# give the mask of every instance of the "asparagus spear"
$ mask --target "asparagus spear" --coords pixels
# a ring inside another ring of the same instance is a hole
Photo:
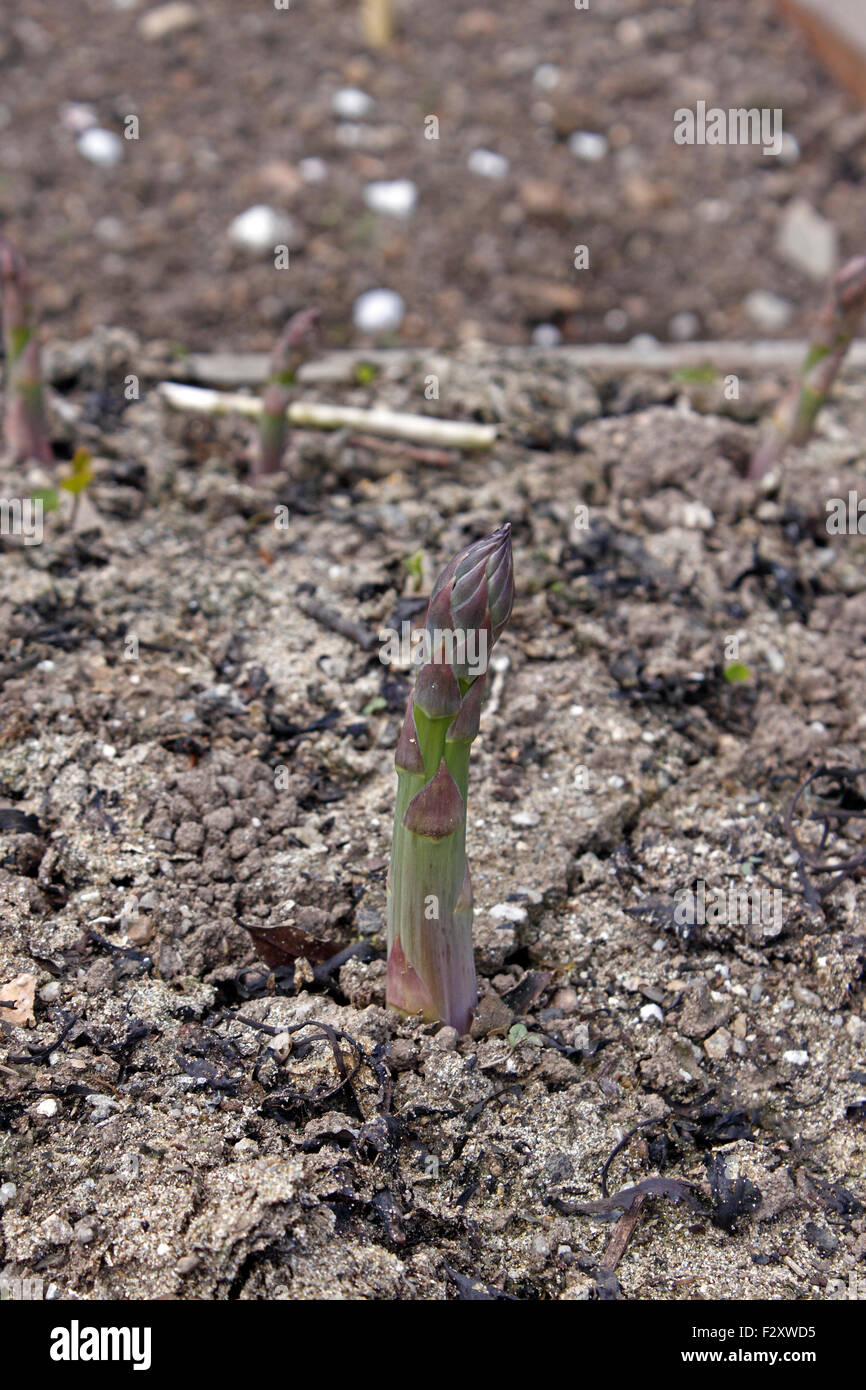
[[[289,321],[273,349],[269,376],[262,404],[259,433],[259,453],[253,467],[253,476],[260,476],[273,473],[280,467],[284,453],[287,433],[287,409],[291,399],[291,388],[295,381],[297,371],[309,355],[316,333],[320,316],[318,309],[309,309],[295,314]]]
[[[50,467],[55,462],[46,430],[43,386],[30,279],[23,259],[16,247],[5,238],[0,237],[0,298],[2,302],[3,337],[5,357],[5,408],[4,431],[6,442],[14,463],[19,465],[33,459]]]
[[[832,278],[828,296],[818,317],[809,349],[801,367],[799,379],[784,397],[775,414],[771,431],[753,456],[747,477],[758,480],[779,460],[789,444],[804,445],[810,438],[817,415],[828,398],[834,382],[866,307],[866,255],[851,260]]]
[[[443,1021],[465,1033],[477,1000],[472,934],[473,898],[465,850],[467,786],[471,745],[478,732],[489,652],[508,621],[513,601],[513,573],[509,524],[460,552],[440,574],[433,589],[426,620],[425,655],[406,714],[395,757],[398,787],[388,890],[388,948],[387,999],[390,1006],[406,1014],[421,1013],[426,1019]]]

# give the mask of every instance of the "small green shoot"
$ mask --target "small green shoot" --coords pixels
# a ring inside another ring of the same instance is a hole
[[[752,675],[750,668],[743,663],[739,662],[734,662],[725,667],[723,672],[725,680],[732,684],[741,684],[749,681]]]

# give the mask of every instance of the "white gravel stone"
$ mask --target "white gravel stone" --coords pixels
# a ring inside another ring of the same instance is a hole
[[[470,171],[482,177],[493,179],[503,179],[507,174],[510,167],[508,159],[503,155],[485,148],[479,148],[472,151],[468,160],[468,167]]]
[[[733,211],[732,205],[728,200],[708,198],[702,200],[697,204],[696,211],[701,219],[711,225],[723,223],[729,219]]]
[[[712,1060],[720,1061],[726,1056],[731,1046],[732,1036],[726,1028],[719,1028],[704,1041],[704,1049],[708,1057]]]
[[[364,189],[364,201],[371,210],[383,215],[401,218],[409,217],[415,209],[418,193],[416,185],[409,179],[397,179],[370,182]]]
[[[200,17],[197,7],[188,3],[182,3],[178,0],[178,3],[168,3],[147,11],[138,22],[138,31],[145,40],[152,42],[157,42],[171,35],[175,35],[198,25]]]
[[[800,156],[800,147],[797,138],[789,132],[782,132],[781,150],[778,158],[783,165],[792,166],[799,162]]]
[[[303,235],[294,220],[287,215],[267,205],[260,204],[252,206],[236,217],[230,225],[228,234],[232,243],[243,250],[254,252],[273,251],[277,245],[287,245],[290,249],[298,249],[303,243]]]
[[[375,103],[372,97],[361,89],[348,87],[337,90],[332,97],[332,108],[335,114],[343,120],[354,121],[364,118],[371,112]]]
[[[763,332],[773,333],[785,328],[792,318],[793,308],[791,302],[769,291],[758,289],[746,296],[743,306],[747,315],[757,328]]]
[[[60,107],[60,119],[64,127],[76,134],[80,134],[84,131],[98,125],[98,117],[94,108],[86,104],[74,102],[67,102]]]
[[[490,915],[497,920],[503,920],[517,923],[521,923],[527,921],[527,914],[526,909],[514,903],[503,902],[495,905],[490,910]]]
[[[791,1065],[799,1067],[806,1067],[809,1063],[809,1055],[807,1051],[801,1050],[788,1050],[783,1053],[783,1060]]]
[[[114,167],[121,161],[124,151],[124,143],[121,137],[114,132],[93,125],[80,133],[76,143],[80,154],[91,163],[104,168]]]
[[[816,211],[808,201],[802,198],[794,198],[784,209],[777,233],[776,250],[779,256],[793,266],[803,271],[816,281],[824,282],[835,268],[838,252],[838,237],[834,225]]]
[[[328,171],[326,163],[318,157],[310,156],[301,160],[298,165],[299,173],[305,182],[314,184],[323,182],[327,177]]]
[[[700,501],[691,500],[682,504],[681,517],[682,524],[685,528],[706,531],[710,531],[715,524],[715,517],[710,508]]]
[[[94,234],[101,241],[108,243],[118,243],[124,240],[125,232],[123,224],[118,218],[111,216],[104,216],[97,221],[94,227]]]
[[[583,160],[589,162],[597,162],[603,159],[608,153],[609,145],[605,136],[599,133],[583,131],[576,131],[568,138],[568,147],[571,153]]]
[[[640,1019],[644,1022],[654,1021],[660,1024],[664,1023],[664,1015],[659,1005],[655,1003],[646,1003],[640,1010]]]
[[[38,1103],[36,1107],[36,1113],[45,1117],[51,1117],[57,1114],[58,1104],[54,1098],[48,1097]]]
[[[531,341],[534,346],[545,348],[554,348],[562,343],[562,334],[556,325],[548,323],[541,323],[534,328],[531,337]]]
[[[689,341],[697,338],[700,332],[700,317],[692,311],[684,310],[672,316],[668,324],[668,333],[673,341]]]
[[[549,91],[554,89],[559,82],[560,70],[556,65],[549,63],[542,63],[537,66],[533,74],[533,84],[542,91]]]
[[[5,1206],[14,1201],[17,1194],[17,1188],[15,1184],[11,1182],[4,1182],[0,1187],[0,1207]]]
[[[607,330],[614,333],[619,333],[623,332],[627,329],[629,322],[629,317],[626,311],[620,308],[615,308],[608,310],[604,317],[604,325]]]
[[[364,292],[356,299],[353,309],[353,321],[357,329],[363,333],[374,334],[396,331],[401,326],[406,310],[405,302],[399,294],[389,289],[379,288]]]

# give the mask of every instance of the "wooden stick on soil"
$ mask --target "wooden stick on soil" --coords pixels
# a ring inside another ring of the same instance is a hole
[[[369,410],[306,401],[295,401],[287,408],[289,422],[295,426],[331,430],[347,428],[363,433],[389,438],[405,439],[418,444],[470,450],[486,449],[492,446],[497,436],[497,426],[449,420],[376,408]],[[208,414],[241,414],[254,419],[262,412],[262,401],[259,397],[238,393],[223,392],[164,380],[157,389],[171,409]]]
[[[625,1211],[617,1223],[601,1263],[604,1268],[614,1271],[623,1255],[632,1236],[638,1224],[647,1199],[645,1195],[641,1194],[637,1196],[629,1209]]]

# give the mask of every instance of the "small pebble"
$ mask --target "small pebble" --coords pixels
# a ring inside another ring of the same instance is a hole
[[[710,224],[718,224],[727,221],[732,214],[733,210],[731,203],[723,199],[703,199],[697,204],[696,211],[699,217],[704,221]]]
[[[270,1044],[271,1049],[278,1062],[283,1063],[287,1060],[292,1048],[292,1036],[288,1033],[282,1033],[274,1037]]]
[[[468,160],[468,167],[470,171],[482,177],[493,179],[503,179],[507,174],[510,167],[508,159],[500,154],[485,148],[479,148],[472,151]]]
[[[379,334],[399,330],[405,316],[406,308],[403,298],[393,290],[380,288],[366,291],[356,299],[353,309],[353,322],[360,332],[371,334]]]
[[[38,1103],[36,1107],[36,1113],[45,1117],[52,1117],[57,1113],[58,1107],[57,1101],[54,1098],[48,1097]]]
[[[110,1097],[95,1093],[92,1093],[86,1097],[86,1102],[91,1108],[90,1118],[92,1123],[99,1123],[109,1118],[113,1112],[120,1108],[120,1103]]]
[[[493,906],[490,910],[490,915],[495,918],[517,923],[521,923],[527,921],[527,914],[525,909],[513,903],[504,902]]]
[[[51,1214],[41,1224],[41,1229],[46,1239],[50,1244],[59,1245],[68,1245],[73,1239],[73,1228],[68,1221],[56,1214]]]
[[[776,239],[776,253],[782,259],[815,280],[823,283],[835,267],[838,253],[838,233],[835,225],[821,214],[804,198],[797,197],[787,204],[781,216]]]
[[[724,1028],[719,1028],[704,1041],[704,1049],[708,1057],[714,1060],[720,1061],[726,1056],[731,1045],[732,1038],[730,1032]]]
[[[629,316],[625,311],[619,308],[613,308],[606,313],[604,317],[604,324],[606,329],[611,332],[618,333],[622,333],[627,329],[629,322]]]
[[[17,1195],[17,1188],[15,1184],[11,1182],[5,1182],[0,1185],[0,1206],[4,1206],[8,1205],[14,1201]]]
[[[60,998],[62,986],[59,981],[51,981],[40,989],[39,994],[40,999],[46,1003],[51,1003],[55,1002]]]
[[[700,332],[700,319],[696,313],[686,310],[679,312],[672,317],[668,324],[668,332],[671,339],[675,341],[688,341],[697,338]]]
[[[809,1063],[809,1055],[807,1051],[801,1050],[788,1050],[783,1053],[783,1060],[791,1065],[799,1067],[806,1067]]]
[[[339,118],[349,121],[355,121],[361,119],[370,113],[375,103],[372,97],[361,89],[355,88],[342,88],[334,93],[332,99],[332,109]]]
[[[583,131],[576,131],[568,138],[568,147],[571,153],[583,160],[589,162],[598,162],[608,154],[609,146],[606,136],[598,133]]]
[[[124,141],[114,132],[98,127],[90,127],[80,134],[77,141],[77,147],[81,155],[90,162],[100,167],[107,168],[116,166],[124,155]]]
[[[750,320],[763,332],[774,333],[786,327],[793,315],[793,306],[790,301],[769,291],[758,289],[746,296],[743,307]]]
[[[533,84],[542,91],[551,91],[557,86],[560,76],[560,69],[552,63],[542,63],[537,66],[533,74]]]
[[[364,201],[371,210],[382,215],[404,218],[410,216],[414,210],[417,202],[417,187],[411,180],[405,179],[370,182],[364,190]]]
[[[288,215],[278,211],[267,205],[259,204],[250,207],[233,219],[228,230],[229,239],[235,246],[250,252],[273,251],[277,245],[286,245],[291,249],[298,249],[303,242],[303,238],[297,225]]]
[[[712,530],[715,524],[715,518],[713,512],[702,502],[690,500],[684,503],[681,510],[680,518],[683,526],[688,529],[696,529],[706,531]]]
[[[317,157],[311,156],[301,160],[298,165],[298,169],[305,182],[314,184],[323,182],[327,177],[327,166],[323,160]]]
[[[178,0],[174,3],[168,3],[150,10],[142,16],[138,23],[138,31],[146,41],[157,42],[171,35],[177,34],[198,25],[200,17],[195,5]]]
[[[781,149],[778,159],[784,165],[789,167],[794,165],[799,162],[800,156],[800,147],[797,138],[789,132],[782,132]]]
[[[60,111],[60,119],[65,128],[76,134],[80,134],[87,129],[98,125],[98,116],[93,107],[78,102],[68,102],[63,104]]]
[[[544,348],[553,348],[559,346],[562,341],[562,334],[556,325],[548,323],[537,324],[533,330],[531,340],[533,346]]]
[[[640,1021],[647,1022],[651,1020],[662,1024],[664,1021],[664,1015],[659,1005],[655,1003],[646,1003],[640,1010]]]

